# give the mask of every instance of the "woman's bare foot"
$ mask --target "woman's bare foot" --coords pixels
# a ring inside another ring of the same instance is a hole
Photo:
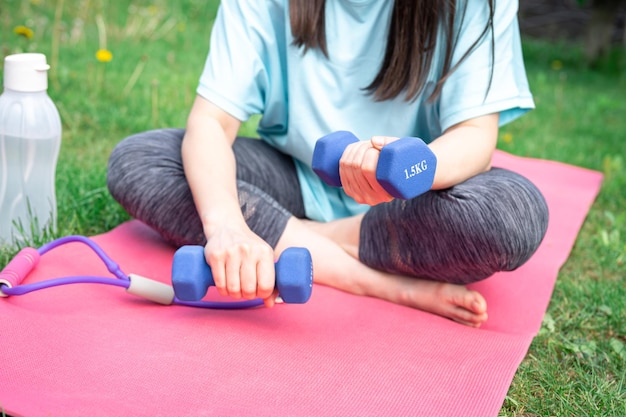
[[[311,251],[314,264],[315,282],[321,284],[333,287],[352,294],[374,297],[402,305],[408,306],[438,315],[472,327],[477,327],[487,319],[487,304],[482,295],[463,286],[386,273],[370,268],[358,260],[358,231],[353,230],[360,225],[360,219],[352,218],[324,224],[300,220],[291,218],[276,248],[278,253],[290,246],[305,246]]]
[[[395,303],[415,308],[441,316],[472,327],[479,327],[487,318],[487,303],[482,295],[461,285],[387,274],[382,274],[386,276],[387,286],[383,289],[376,285],[370,288],[372,292],[371,296],[383,298]]]

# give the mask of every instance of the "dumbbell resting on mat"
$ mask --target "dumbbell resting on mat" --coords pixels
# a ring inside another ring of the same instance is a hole
[[[204,246],[188,245],[179,248],[175,253],[172,266],[172,283],[176,297],[184,301],[199,301],[205,296],[209,286],[215,285],[211,270],[205,259]],[[293,247],[284,250],[275,265],[276,284],[280,297],[287,303],[304,303],[308,301],[311,295],[313,282],[312,271],[312,260],[309,251],[304,248]]]
[[[433,183],[437,162],[436,157],[427,145],[421,139],[414,137],[405,137],[386,145],[381,149],[376,171],[376,177],[381,186],[392,196],[399,199],[411,199],[431,189]],[[339,162],[347,146],[360,140],[349,131],[336,131],[319,139],[316,143],[313,155],[312,166],[313,170],[323,181],[332,186],[341,187],[341,181],[339,171]]]

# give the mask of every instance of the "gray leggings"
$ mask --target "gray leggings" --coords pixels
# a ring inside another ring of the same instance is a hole
[[[365,215],[361,224],[359,258],[364,264],[382,271],[460,284],[466,284],[486,278],[496,272],[516,269],[529,259],[544,237],[548,222],[548,208],[539,190],[526,178],[505,169],[495,168],[448,189],[428,192],[411,200],[397,200],[372,207]],[[184,129],[160,129],[130,136],[115,146],[109,161],[107,183],[112,196],[133,216],[153,228],[174,245],[205,244],[206,240],[183,170],[180,150]],[[249,227],[269,244],[275,247],[290,217],[305,218],[305,212],[296,170],[292,158],[257,139],[237,138],[233,147],[237,164],[237,182],[240,206]]]

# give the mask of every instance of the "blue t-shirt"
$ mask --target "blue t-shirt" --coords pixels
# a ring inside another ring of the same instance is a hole
[[[368,207],[357,203],[340,189],[325,185],[310,168],[314,145],[318,138],[337,130],[351,131],[363,141],[375,135],[420,137],[428,143],[458,122],[500,111],[500,125],[509,122],[534,107],[524,68],[517,16],[518,1],[497,1],[494,18],[495,58],[491,60],[491,35],[487,35],[444,84],[442,92],[434,102],[426,102],[441,75],[443,66],[444,42],[439,42],[425,88],[415,101],[408,102],[402,97],[378,103],[362,89],[372,82],[380,67],[386,46],[386,39],[393,3],[387,0],[326,0],[326,31],[328,59],[317,49],[306,51],[294,46],[289,21],[288,0],[222,0],[212,31],[210,49],[197,93],[243,122],[255,114],[262,114],[257,131],[262,139],[295,158],[307,215],[311,219],[326,221],[366,211]],[[453,55],[453,66],[479,37],[487,23],[488,7],[483,0],[459,0],[458,10],[468,3],[463,19],[457,19],[458,42]],[[492,62],[493,77],[487,94]]]

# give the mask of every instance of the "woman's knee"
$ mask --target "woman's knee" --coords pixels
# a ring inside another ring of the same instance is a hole
[[[488,277],[496,272],[515,269],[527,261],[537,249],[546,232],[548,220],[548,209],[542,194],[530,181],[516,173],[500,169],[493,169],[446,190],[431,191],[412,200],[404,201],[395,200],[390,203],[373,207],[365,216],[361,226],[360,257],[363,262],[372,267],[389,272],[461,284],[471,283]]]
[[[185,132],[181,129],[163,129],[136,134],[121,141],[113,150],[109,160],[107,176],[107,185],[112,196],[131,216],[142,221],[155,229],[168,241],[178,246],[186,244],[201,244],[205,241],[202,228],[184,172],[182,164],[181,149],[182,137]]]
[[[107,172],[107,185],[112,195],[118,200],[133,189],[143,189],[149,182],[163,182],[166,173],[182,173],[182,161],[180,153],[181,142],[184,131],[180,129],[161,129],[136,134],[128,137],[118,143],[111,152],[108,163]]]
[[[469,221],[471,234],[483,237],[476,240],[483,246],[483,251],[494,272],[514,270],[522,265],[535,253],[543,239],[547,230],[549,215],[547,203],[539,189],[529,180],[521,175],[505,169],[495,168],[488,172],[477,176],[449,191],[458,198],[468,202],[465,213],[466,217],[477,216],[476,221]]]

